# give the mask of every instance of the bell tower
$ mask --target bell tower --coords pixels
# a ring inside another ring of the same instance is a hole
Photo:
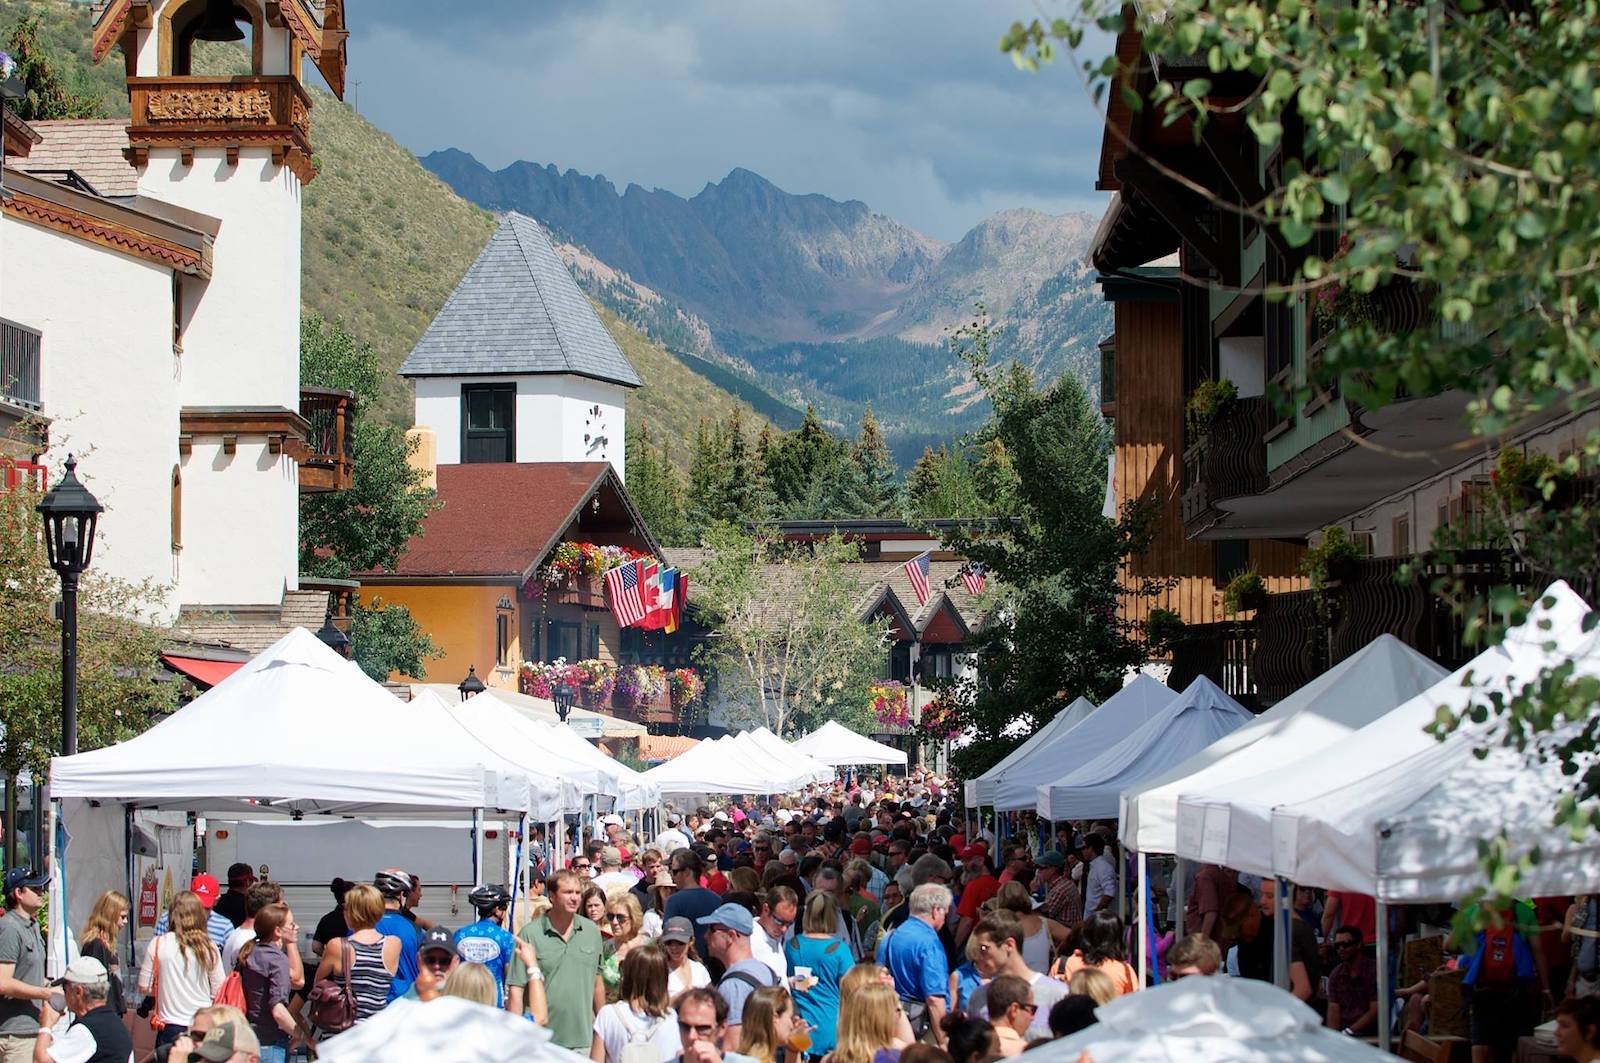
[[[302,191],[315,175],[312,159],[312,99],[301,79],[314,65],[337,97],[343,94],[346,53],[343,0],[108,0],[97,15],[92,47],[96,61],[120,45],[126,67],[131,116],[126,156],[138,173],[138,194],[218,221],[210,280],[181,286],[174,330],[174,367],[182,409],[178,425],[186,525],[214,512],[218,528],[189,528],[178,575],[180,601],[186,605],[273,605],[297,585],[299,460],[307,455],[310,426],[302,413],[299,373]],[[196,51],[206,42],[238,42],[250,73],[228,77],[195,72]]]

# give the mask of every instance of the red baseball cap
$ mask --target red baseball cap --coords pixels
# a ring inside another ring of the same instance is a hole
[[[850,850],[853,854],[862,855],[869,855],[872,851],[872,847],[870,841],[865,838],[857,838],[851,844]]]
[[[208,910],[212,909],[221,894],[220,884],[217,878],[207,873],[202,873],[193,877],[190,887],[191,892],[196,893],[204,907]]]
[[[958,858],[963,861],[969,861],[987,855],[987,847],[980,842],[967,847],[959,852]]]

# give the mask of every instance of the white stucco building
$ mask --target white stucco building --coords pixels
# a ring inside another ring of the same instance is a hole
[[[609,462],[625,478],[625,404],[628,391],[641,385],[640,379],[535,220],[513,212],[508,214],[400,369],[401,374],[416,381],[415,421],[439,465],[491,462]]]
[[[299,377],[301,194],[311,178],[310,101],[299,76],[307,61],[318,67],[336,93],[342,92],[345,35],[341,0],[233,0],[231,11],[251,57],[251,75],[231,78],[191,77],[189,59],[194,40],[227,36],[225,9],[207,0],[111,0],[97,14],[93,50],[98,61],[120,46],[127,59],[130,121],[7,123],[5,177],[9,192],[0,215],[0,316],[38,383],[26,402],[9,394],[13,414],[34,413],[47,421],[42,434],[13,442],[11,452],[49,466],[51,481],[69,450],[80,457],[79,475],[106,505],[94,567],[131,580],[150,580],[164,592],[163,621],[189,609],[277,618],[297,588],[299,494],[349,486],[352,403],[346,395],[302,394]]]

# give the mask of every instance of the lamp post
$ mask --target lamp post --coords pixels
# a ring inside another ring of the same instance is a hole
[[[565,724],[571,711],[575,692],[569,683],[563,679],[552,689],[552,697],[560,722]]]
[[[324,625],[315,633],[317,638],[335,652],[348,659],[351,651],[351,638],[334,625],[332,608],[330,603],[327,611]]]
[[[465,701],[474,696],[483,692],[487,688],[482,680],[476,676],[475,665],[469,667],[468,676],[457,686],[461,701]]]
[[[77,753],[77,597],[79,578],[90,562],[97,520],[104,507],[75,476],[76,460],[69,454],[62,479],[43,499],[36,508],[43,518],[48,562],[62,579],[62,755],[69,756]]]

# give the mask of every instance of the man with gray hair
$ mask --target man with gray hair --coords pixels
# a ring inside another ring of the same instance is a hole
[[[907,903],[908,918],[879,941],[877,960],[889,970],[915,1034],[930,1032],[936,1043],[943,1047],[945,1038],[941,1023],[951,1003],[947,999],[950,971],[945,945],[939,936],[953,902],[949,886],[938,882],[928,882],[915,887]]]
[[[68,965],[64,974],[52,984],[63,988],[66,1009],[69,1014],[54,1026],[41,1028],[37,1036],[40,1052],[58,1063],[130,1063],[133,1053],[132,1038],[124,1022],[108,1006],[110,982],[107,970],[100,961],[89,957],[79,957]]]

